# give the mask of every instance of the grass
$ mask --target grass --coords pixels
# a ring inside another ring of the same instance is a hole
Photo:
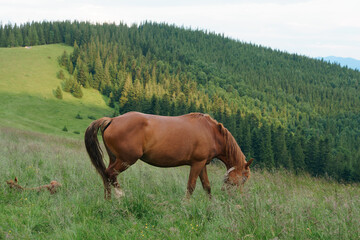
[[[121,200],[104,201],[102,183],[91,164],[86,153],[82,139],[85,129],[93,119],[112,114],[112,110],[105,105],[106,100],[95,90],[83,89],[84,95],[83,99],[77,99],[67,93],[63,93],[63,100],[56,99],[53,92],[62,82],[55,77],[60,68],[55,60],[65,50],[71,53],[71,47],[63,45],[34,46],[30,49],[20,48],[0,48],[0,239],[216,239],[360,239],[360,185],[345,185],[322,179],[312,178],[306,175],[298,176],[282,171],[272,172],[254,171],[242,194],[238,192],[229,195],[221,190],[225,168],[221,165],[209,165],[208,172],[212,187],[213,199],[209,200],[199,184],[190,201],[184,201],[186,184],[190,167],[164,169],[152,167],[140,161],[119,176],[119,181],[126,194]],[[5,181],[17,176],[21,185],[31,187],[47,184],[52,180],[59,181],[63,186],[57,194],[51,195],[47,192],[18,192],[8,188]]]
[[[229,195],[221,191],[223,175],[226,169],[221,165],[210,165],[208,170],[214,199],[208,200],[198,181],[197,187],[190,201],[184,201],[186,183],[189,171],[188,167],[164,169],[152,167],[140,161],[119,176],[119,181],[126,194],[122,199],[109,201],[103,200],[103,188],[100,178],[96,173],[89,160],[81,140],[48,135],[10,128],[0,128],[0,173],[1,179],[0,192],[0,239],[106,239],[110,238],[127,239],[308,239],[360,239],[360,185],[345,185],[330,181],[312,178],[306,175],[298,176],[281,171],[272,173],[259,171],[254,171],[242,194],[237,192]],[[19,178],[20,184],[27,186],[38,186],[56,180],[63,184],[62,189],[54,195],[44,192],[17,192],[6,187],[5,180]]]
[[[74,132],[79,132],[81,135],[92,120],[88,117],[99,118],[106,115],[110,115],[114,112],[106,104],[106,100],[95,89],[83,89],[84,95],[82,99],[74,98],[71,94],[63,92],[63,99],[60,100],[54,97],[54,90],[61,85],[62,80],[58,79],[56,75],[61,69],[57,61],[57,57],[61,55],[65,49],[69,54],[73,49],[69,46],[58,44],[53,45],[35,46],[30,49],[20,48],[0,48],[0,111],[1,121],[0,126],[8,126],[40,132],[79,138]],[[78,113],[84,118],[81,120],[75,118]],[[61,131],[65,125],[68,129],[68,132]]]

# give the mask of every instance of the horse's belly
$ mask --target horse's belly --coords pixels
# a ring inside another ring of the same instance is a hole
[[[175,167],[185,165],[189,165],[191,164],[191,160],[187,158],[184,157],[174,156],[171,154],[154,154],[148,153],[150,154],[144,154],[141,158],[141,160],[151,165],[159,167]]]

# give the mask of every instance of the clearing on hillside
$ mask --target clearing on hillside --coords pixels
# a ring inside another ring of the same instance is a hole
[[[48,133],[70,136],[76,136],[79,132],[81,137],[84,131],[93,118],[98,118],[110,114],[114,111],[106,105],[106,99],[97,91],[93,89],[82,89],[84,96],[80,99],[74,98],[70,93],[63,92],[63,100],[55,98],[54,92],[58,86],[61,86],[62,81],[55,76],[61,69],[58,63],[57,58],[66,50],[69,54],[73,48],[62,44],[51,45],[35,46],[28,48],[21,47],[17,48],[0,48],[0,102],[2,103],[0,107],[0,113],[2,117],[0,125],[5,126],[9,126]],[[83,119],[75,118],[78,113]],[[61,131],[66,126],[68,132]]]

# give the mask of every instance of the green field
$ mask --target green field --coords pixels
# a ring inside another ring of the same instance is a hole
[[[112,114],[113,110],[106,106],[106,100],[95,90],[83,89],[84,95],[83,99],[77,99],[65,92],[63,101],[56,99],[52,92],[62,81],[56,78],[56,74],[60,69],[55,59],[66,49],[69,53],[72,49],[64,45],[47,45],[28,49],[22,48],[0,49],[0,228],[0,239],[200,239],[360,239],[360,189],[358,184],[344,185],[329,180],[313,178],[306,175],[297,176],[284,171],[266,172],[255,169],[242,194],[238,192],[227,194],[221,190],[225,168],[222,164],[211,164],[208,171],[214,197],[209,201],[199,182],[190,202],[184,200],[189,167],[163,169],[150,166],[140,161],[119,176],[119,181],[126,195],[119,200],[105,201],[103,197],[103,189],[101,180],[89,160],[82,140],[84,131],[90,122],[89,116],[97,118]],[[19,192],[8,188],[5,181],[17,176],[22,186],[31,187],[47,184],[52,180],[60,182],[63,186],[57,194],[51,195],[47,192]],[[74,118],[79,112],[83,119]],[[61,131],[64,126],[68,127],[68,132]]]
[[[156,168],[139,162],[118,176],[126,195],[121,200],[104,201],[102,182],[91,165],[81,140],[70,139],[8,128],[0,128],[0,173],[2,181],[0,189],[0,239],[191,239],[354,239],[360,239],[360,188],[356,185],[344,185],[304,176],[297,176],[283,172],[274,173],[255,171],[245,187],[243,195],[238,192],[228,195],[221,190],[225,167],[221,165],[209,165],[209,176],[212,187],[213,199],[209,201],[199,182],[190,202],[184,200],[189,167],[183,167],[166,169]],[[46,184],[55,179],[63,184],[62,189],[54,195],[44,192],[18,192],[10,189],[3,183],[7,179],[11,179],[17,176],[21,184],[28,187]]]
[[[55,45],[35,46],[30,49],[22,48],[0,48],[0,113],[1,119],[0,126],[7,126],[47,133],[75,137],[74,131],[80,132],[81,135],[91,121],[88,117],[99,118],[106,115],[110,115],[114,112],[106,105],[106,100],[96,90],[90,89],[83,89],[84,95],[82,99],[74,98],[71,94],[63,92],[63,100],[56,99],[53,93],[57,86],[60,86],[62,81],[56,77],[57,72],[61,69],[57,61],[57,57],[61,55],[65,49],[69,54],[73,48],[64,45],[56,44]],[[79,113],[84,119],[76,119],[75,116]],[[63,132],[64,125],[68,128],[68,132]]]

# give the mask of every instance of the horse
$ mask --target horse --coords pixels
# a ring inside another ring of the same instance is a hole
[[[113,118],[104,117],[92,122],[86,130],[85,135],[85,144],[87,152],[93,165],[102,178],[104,186],[104,199],[111,199],[111,185],[115,191],[115,197],[119,198],[124,195],[117,180],[117,176],[139,160],[154,166],[166,168],[187,165],[191,166],[187,186],[186,197],[190,198],[195,188],[197,178],[200,177],[203,188],[211,199],[211,189],[206,167],[212,159],[217,158],[223,162],[227,169],[224,181],[228,186],[242,187],[250,176],[250,166],[253,159],[246,162],[246,158],[231,133],[220,123],[206,114],[194,113],[178,116],[163,116],[146,114],[138,112],[129,112]],[[106,169],[103,159],[103,155],[97,136],[100,128],[104,144],[109,157],[109,164]]]

